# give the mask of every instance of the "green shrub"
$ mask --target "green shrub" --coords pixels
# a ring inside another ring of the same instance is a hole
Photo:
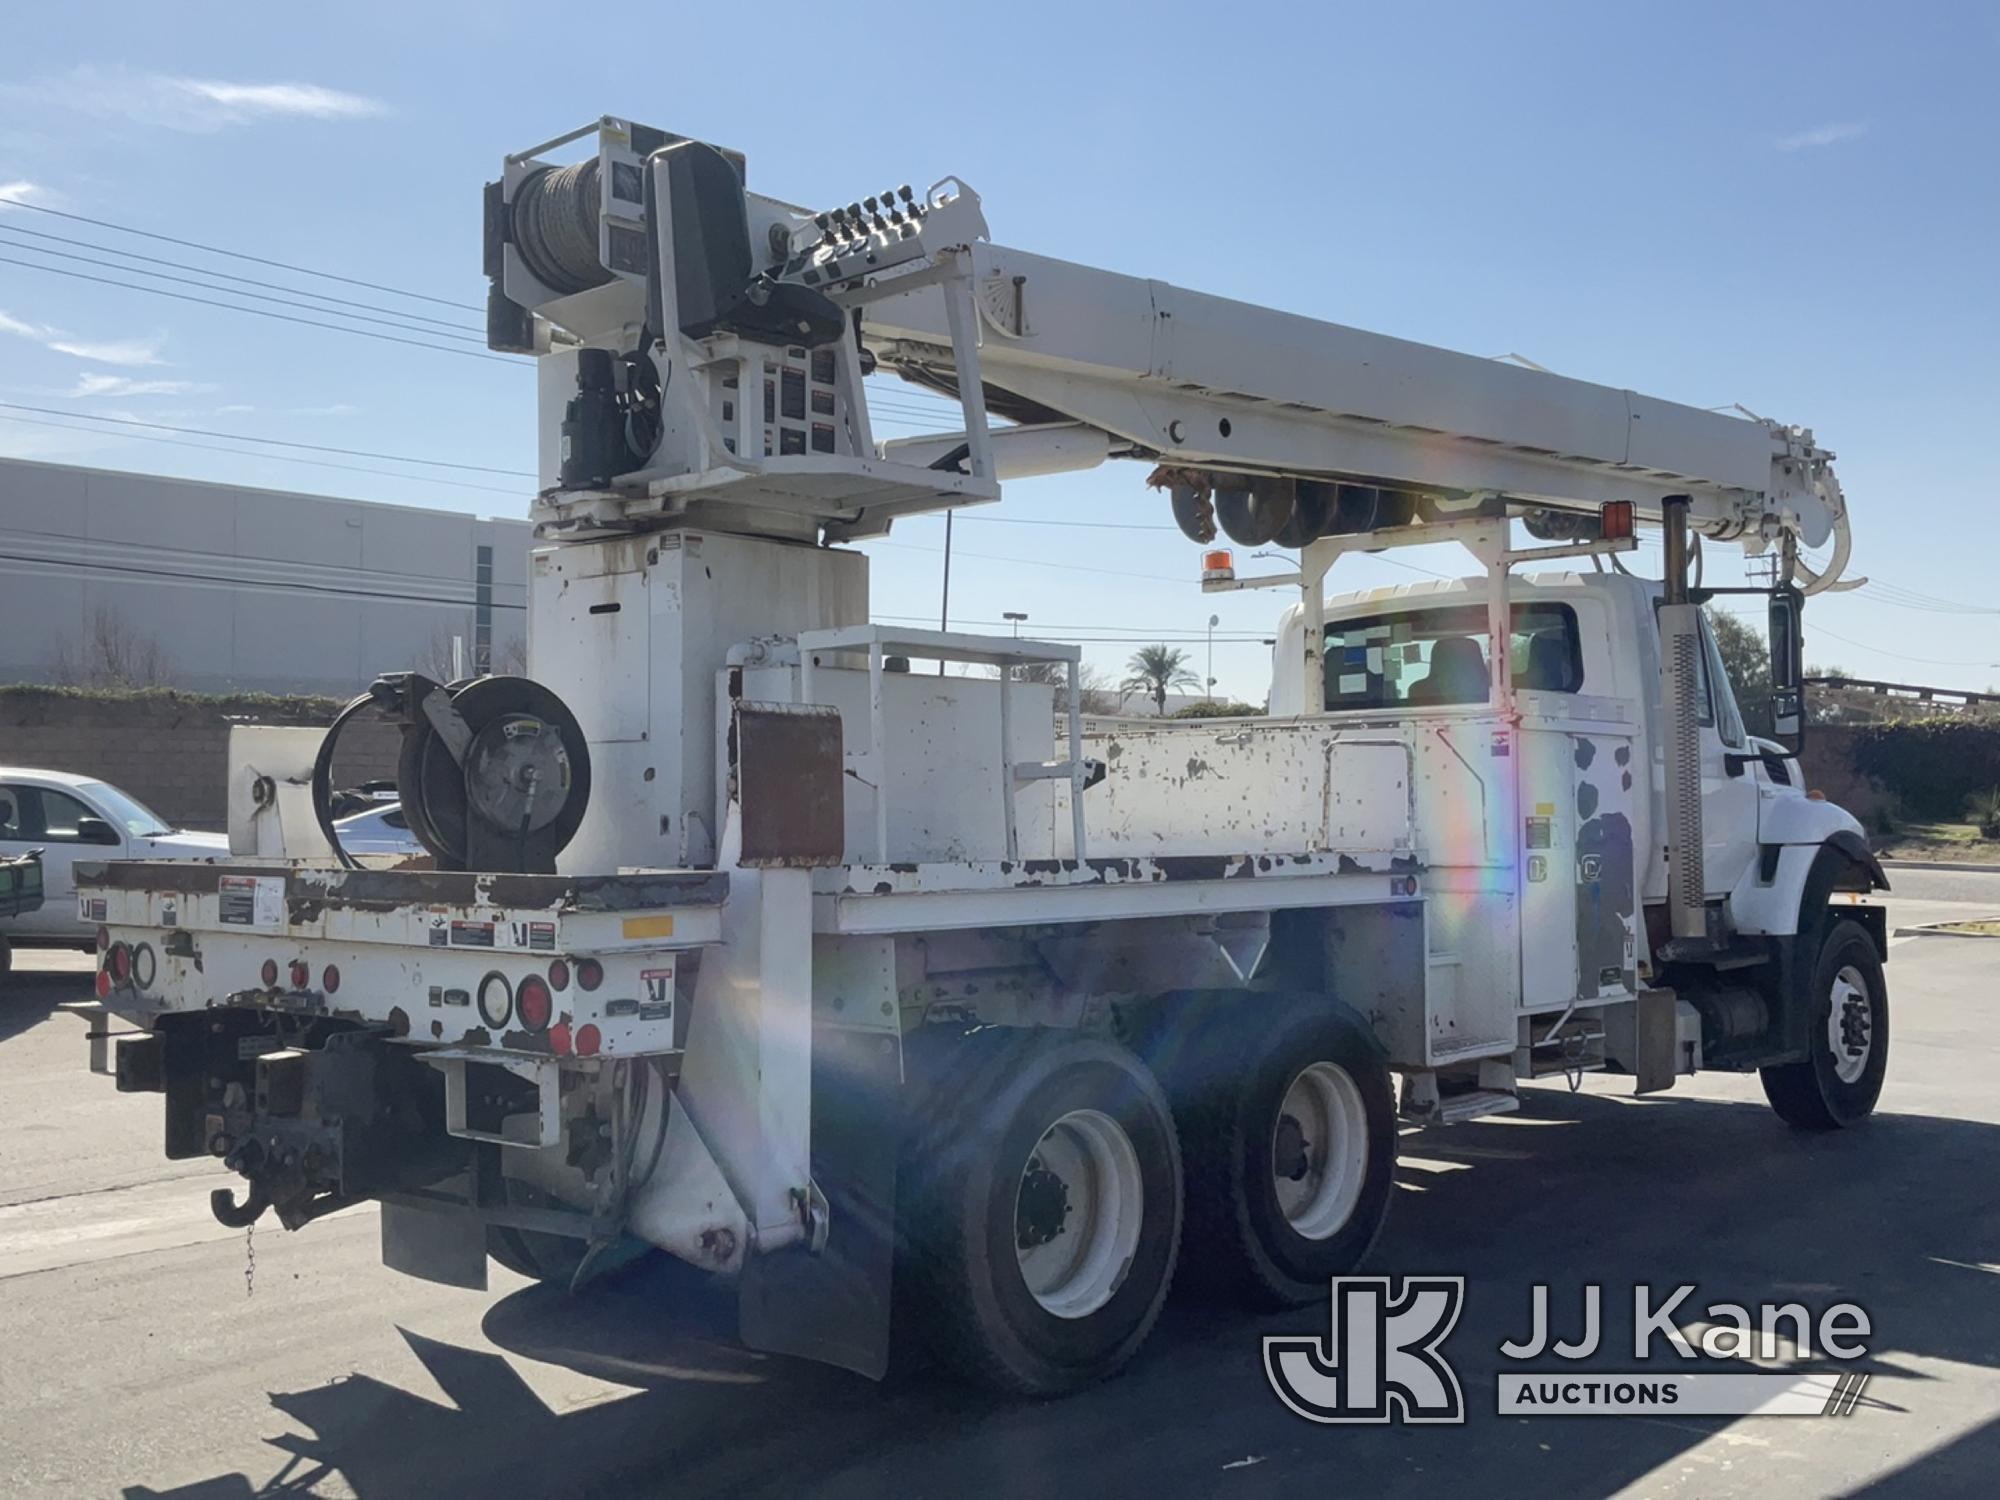
[[[1960,817],[1972,797],[2000,786],[2000,724],[1972,720],[1933,719],[1859,726],[1852,731],[1852,768],[1875,779],[1895,795],[1908,815],[1923,820],[1950,821]]]
[[[1967,812],[1969,820],[1975,823],[1982,838],[1991,839],[2000,839],[2000,786],[1976,794],[1967,801]]]

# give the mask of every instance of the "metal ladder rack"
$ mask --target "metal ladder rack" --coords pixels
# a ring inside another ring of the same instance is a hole
[[[1087,855],[1082,793],[1087,773],[1083,757],[1079,646],[1009,637],[993,637],[869,624],[800,633],[798,640],[801,702],[815,702],[813,680],[816,655],[838,652],[866,652],[869,681],[869,744],[865,750],[846,752],[848,769],[875,788],[876,856],[879,863],[889,863],[883,679],[885,657],[899,655],[996,667],[999,671],[999,792],[1004,828],[1004,857],[1011,862],[1019,858],[1015,797],[1024,782],[1065,779],[1069,784],[1074,856],[1079,862]],[[1021,666],[1048,663],[1067,667],[1067,760],[1015,763],[1010,756],[1013,671]]]

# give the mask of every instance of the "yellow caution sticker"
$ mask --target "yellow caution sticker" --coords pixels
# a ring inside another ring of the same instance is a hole
[[[622,935],[627,939],[665,938],[673,936],[675,928],[674,918],[670,913],[624,918],[622,924]]]

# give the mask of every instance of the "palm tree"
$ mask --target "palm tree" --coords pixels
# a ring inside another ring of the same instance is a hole
[[[1120,693],[1140,693],[1153,699],[1158,713],[1164,716],[1167,694],[1175,688],[1199,686],[1199,680],[1186,666],[1188,654],[1163,643],[1142,648],[1133,654],[1127,663],[1128,675],[1120,684]]]

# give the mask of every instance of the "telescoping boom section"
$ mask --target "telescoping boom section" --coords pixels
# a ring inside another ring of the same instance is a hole
[[[803,208],[748,190],[751,163],[727,149],[611,118],[508,159],[484,199],[490,343],[537,358],[541,474],[528,583],[530,674],[449,682],[388,670],[327,731],[241,730],[231,740],[229,862],[79,866],[80,915],[99,929],[101,1002],[134,1028],[95,1059],[127,1089],[163,1094],[170,1156],[217,1155],[246,1181],[214,1198],[223,1223],[297,1226],[364,1198],[381,1202],[384,1260],[418,1277],[480,1287],[489,1263],[578,1287],[654,1248],[707,1270],[749,1344],[882,1374],[892,1338],[922,1340],[965,1377],[1017,1393],[1073,1390],[1133,1357],[1182,1264],[1265,1305],[1314,1301],[1373,1245],[1391,1197],[1397,1132],[1521,1108],[1524,1081],[1614,1068],[1649,1093],[1702,1066],[1757,1071],[1785,1120],[1827,1129],[1868,1115],[1886,1067],[1885,923],[1859,896],[1883,882],[1855,819],[1808,794],[1791,748],[1746,733],[1691,581],[1702,541],[1774,553],[1780,696],[1796,687],[1798,601],[1841,582],[1849,528],[1830,458],[1804,429],[1681,405],[995,246],[978,196],[956,177]],[[865,552],[903,516],[997,502],[1003,483],[1134,459],[1132,505],[1173,519],[1189,539],[1189,590],[1284,589],[1267,713],[1219,720],[1092,716],[1076,644],[891,625],[873,616]],[[422,858],[361,855],[343,846],[331,778],[341,733],[366,716],[400,734],[397,794]],[[1328,598],[1326,580],[1346,553],[1442,541],[1471,555],[1467,579]],[[891,375],[956,400],[952,431],[878,441],[869,397]],[[1658,524],[1667,543],[1661,583],[1625,571],[1638,526]],[[1239,575],[1232,546],[1291,555]]]

